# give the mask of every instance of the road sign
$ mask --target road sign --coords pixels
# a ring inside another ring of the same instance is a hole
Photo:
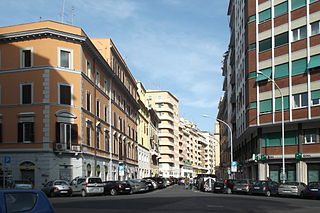
[[[11,162],[11,157],[9,156],[5,156],[4,159],[4,164],[10,164]]]
[[[238,162],[237,161],[233,161],[231,164],[231,172],[237,172],[237,168]]]

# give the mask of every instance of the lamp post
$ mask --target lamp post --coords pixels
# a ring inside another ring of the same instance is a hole
[[[281,105],[282,123],[282,156],[282,181],[284,184],[286,180],[285,165],[285,145],[284,147],[285,137],[284,120],[284,97],[280,88],[275,81],[268,76],[263,73],[264,72],[258,71],[257,70],[257,74],[260,74],[264,76],[273,83],[277,88],[278,89],[281,96]]]
[[[233,175],[231,171],[231,167],[233,160],[233,143],[232,134],[232,130],[229,124],[224,121],[220,119],[216,118],[216,120],[226,125],[228,128],[230,132],[230,169],[231,179],[233,179]],[[214,120],[215,119],[210,116],[208,115],[203,115],[203,117],[210,118]]]

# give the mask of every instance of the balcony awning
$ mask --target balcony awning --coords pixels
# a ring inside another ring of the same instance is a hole
[[[266,68],[268,69],[259,70],[267,76],[261,75],[263,74],[258,74],[257,72],[257,77],[256,81],[261,81],[269,79],[265,76],[272,77],[271,76],[272,70],[271,68]]]
[[[307,68],[310,69],[317,68],[315,67],[320,67],[320,54],[318,55],[312,56],[310,59],[310,61]]]

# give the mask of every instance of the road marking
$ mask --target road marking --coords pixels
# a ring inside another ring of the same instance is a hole
[[[225,206],[217,205],[207,205],[208,208],[223,208]]]

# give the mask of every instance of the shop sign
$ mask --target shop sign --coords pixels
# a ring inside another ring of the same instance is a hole
[[[119,176],[124,176],[124,170],[125,170],[123,165],[119,165],[118,169],[119,171]]]

